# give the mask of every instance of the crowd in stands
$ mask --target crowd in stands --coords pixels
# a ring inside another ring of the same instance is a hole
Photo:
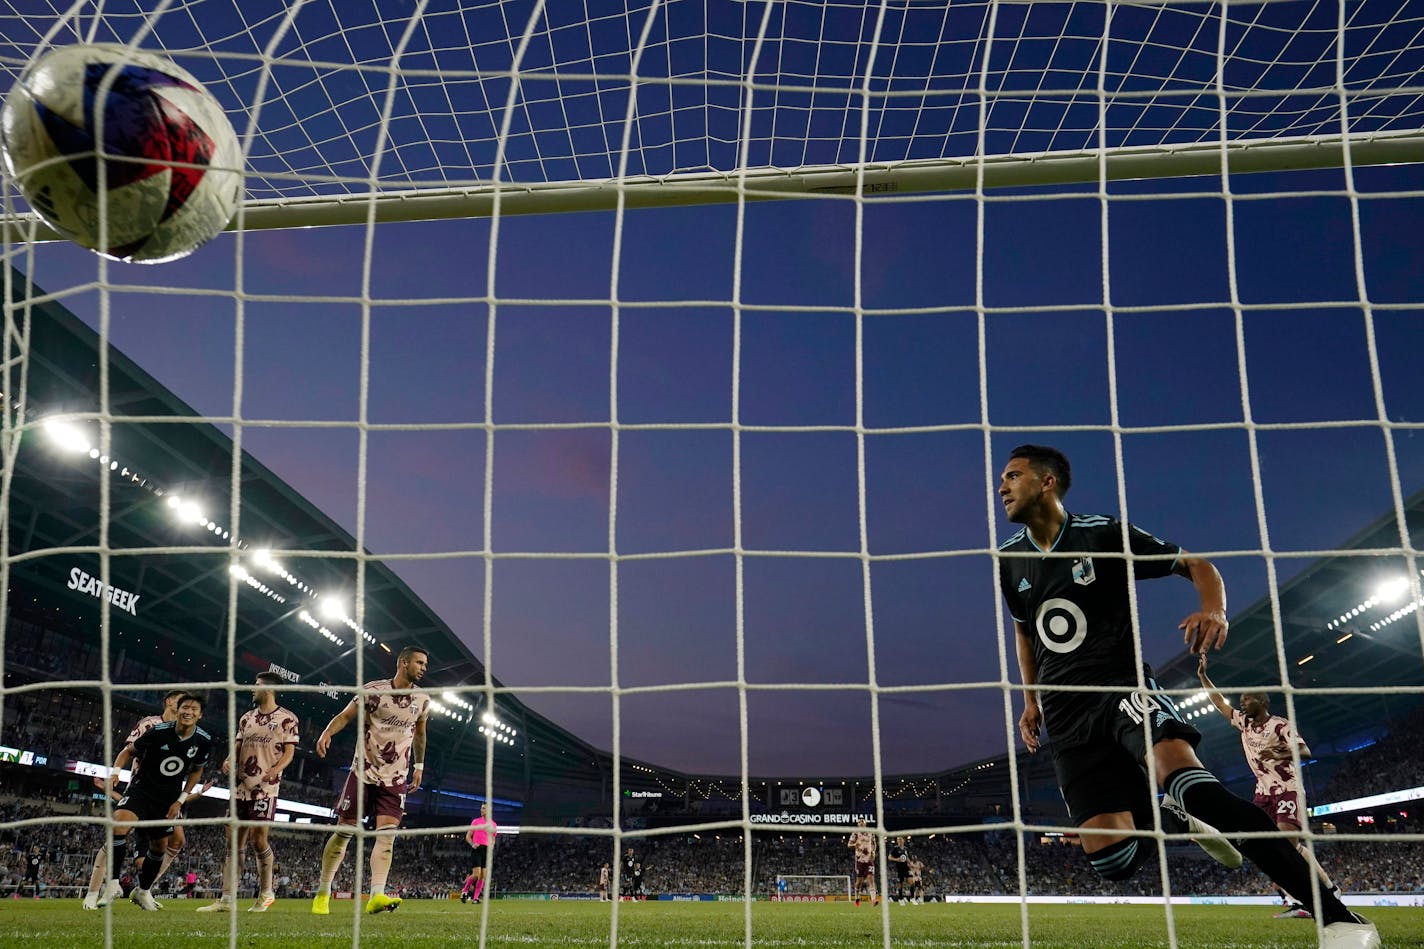
[[[38,844],[46,857],[41,879],[53,895],[75,897],[87,883],[93,856],[103,837],[99,825],[61,821],[66,816],[82,816],[77,808],[55,801],[0,800],[0,895],[11,893],[23,880],[22,855]],[[612,837],[524,833],[501,837],[495,851],[494,892],[588,893],[594,890],[600,866],[615,863]],[[647,893],[744,893],[747,850],[741,834],[701,835],[677,834],[622,839],[643,869]],[[1012,832],[1002,830],[910,839],[910,851],[927,866],[926,889],[933,895],[991,895],[1020,893],[1018,844]],[[1321,862],[1347,892],[1424,893],[1424,843],[1392,840],[1385,842],[1323,840],[1316,846]],[[1158,863],[1148,863],[1133,880],[1112,884],[1096,876],[1077,847],[1024,838],[1025,891],[1032,895],[1158,895],[1162,889]],[[780,874],[845,876],[851,862],[843,835],[756,833],[750,849],[753,894],[768,895]],[[457,888],[471,867],[471,852],[460,834],[411,834],[398,839],[389,888],[408,897],[442,897]],[[1263,895],[1272,892],[1264,877],[1251,869],[1228,871],[1185,843],[1168,846],[1168,871],[1172,892],[1180,894]],[[278,897],[309,897],[317,882],[326,828],[314,826],[273,828]],[[160,893],[174,894],[193,873],[197,897],[212,896],[222,885],[225,857],[218,828],[191,828],[186,848],[160,885]],[[348,858],[334,886],[338,890],[352,889],[356,863]],[[239,890],[251,894],[256,864],[248,854]],[[48,817],[50,823],[14,828],[13,821]]]
[[[1349,754],[1332,776],[1326,788],[1325,797],[1327,801],[1343,801],[1383,792],[1424,785],[1424,705],[1419,705],[1407,714],[1394,719],[1385,733],[1373,744]]]

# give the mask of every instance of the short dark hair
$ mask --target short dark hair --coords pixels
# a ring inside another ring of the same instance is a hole
[[[1256,691],[1258,692],[1249,692],[1243,693],[1243,698],[1247,697],[1254,698],[1261,702],[1262,706],[1269,709],[1270,705],[1270,698],[1268,693]]]
[[[282,676],[275,672],[270,671],[259,672],[255,677],[255,682],[263,684],[281,684],[284,680]]]
[[[398,655],[398,662],[405,662],[413,655],[418,653],[429,658],[429,651],[423,647],[417,645],[405,646]]]
[[[198,694],[193,692],[183,692],[178,699],[178,707],[190,701],[199,704],[200,711],[204,709],[206,704],[204,698]]]
[[[165,693],[164,698],[164,704],[175,697],[180,697],[186,694],[185,690],[179,689],[171,690]]]
[[[1028,460],[1040,475],[1046,471],[1053,474],[1058,486],[1056,495],[1061,499],[1067,494],[1071,486],[1072,475],[1070,462],[1064,453],[1054,447],[1028,444],[1015,447],[1010,454],[1010,459],[1021,458]]]

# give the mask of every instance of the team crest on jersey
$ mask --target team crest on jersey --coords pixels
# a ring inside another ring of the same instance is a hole
[[[192,758],[195,756],[198,749],[195,745],[194,747],[190,747],[187,751],[187,757]]]
[[[1072,574],[1075,584],[1085,586],[1094,582],[1096,578],[1094,565],[1091,557],[1086,557],[1073,561]]]

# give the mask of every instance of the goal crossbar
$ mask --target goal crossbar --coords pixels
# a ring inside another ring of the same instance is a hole
[[[873,199],[937,192],[972,191],[980,187],[994,189],[1212,175],[1272,172],[1343,167],[1347,153],[1353,166],[1424,162],[1424,132],[1407,132],[1263,139],[1119,148],[1102,151],[1065,151],[894,162],[688,173],[590,181],[484,184],[470,187],[269,199],[248,202],[228,228],[248,231],[418,221],[479,218],[493,215],[520,215],[614,210],[621,195],[627,209],[706,205],[791,199],[800,196],[862,194]],[[35,229],[34,242],[62,239],[32,214],[0,216],[0,224]]]

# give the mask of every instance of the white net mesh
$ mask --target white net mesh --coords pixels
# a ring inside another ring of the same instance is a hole
[[[600,826],[570,825],[554,807],[521,834],[587,856],[586,879],[630,842],[654,852],[650,877],[714,856],[728,895],[765,895],[781,843],[759,853],[752,813],[779,807],[759,774],[865,775],[844,803],[886,828],[903,815],[923,837],[940,893],[1018,899],[1040,889],[1054,862],[1023,829],[1059,827],[1046,766],[1006,757],[994,840],[938,808],[983,777],[897,778],[1006,752],[1020,701],[989,564],[1000,527],[991,489],[1005,449],[1023,440],[1057,440],[1104,482],[1094,500],[1112,514],[1164,504],[1147,526],[1218,556],[1233,591],[1266,591],[1264,633],[1226,677],[1232,687],[1274,687],[1327,722],[1357,696],[1411,700],[1421,683],[1417,527],[1417,314],[1423,299],[1409,235],[1423,188],[1414,168],[1365,168],[1420,157],[1424,11],[1407,2],[1225,4],[639,3],[611,13],[575,4],[295,4],[213,1],[0,10],[0,62],[12,77],[50,45],[115,41],[164,51],[206,83],[231,115],[246,148],[247,202],[238,230],[179,267],[136,271],[36,240],[11,189],[4,393],[26,415],[6,417],[5,577],[51,558],[83,557],[100,585],[142,563],[154,590],[211,586],[217,662],[176,676],[140,657],[165,643],[120,641],[122,603],[101,597],[99,651],[38,672],[13,600],[5,633],[6,707],[88,686],[103,710],[91,761],[113,761],[116,726],[158,687],[191,683],[244,698],[247,650],[273,629],[356,650],[346,665],[307,662],[293,691],[329,704],[302,726],[310,741],[356,685],[390,673],[390,646],[440,630],[464,641],[476,662],[434,673],[441,715],[472,726],[474,710],[517,695],[558,721],[602,702],[603,725],[559,749],[599,776]],[[1355,680],[1305,677],[1307,633],[1347,628],[1321,603],[1296,608],[1287,580],[1384,510],[1388,524],[1349,554],[1384,558],[1407,579],[1404,603],[1388,603],[1396,636]],[[82,373],[45,351],[41,368],[94,398],[73,404],[30,390],[29,308],[62,301],[197,409],[143,396],[146,381],[103,345]],[[102,472],[110,457],[142,485],[33,461],[19,496],[11,477],[46,413],[78,412]],[[495,770],[505,742],[495,725],[434,739],[472,751],[440,785],[452,795],[547,792],[541,776]],[[130,531],[157,496],[147,479],[174,494],[199,483],[211,499],[202,551],[188,537]],[[469,872],[454,808],[395,845],[396,868],[425,858]],[[337,472],[322,517],[284,524],[273,499],[318,488],[306,465]],[[1214,535],[1160,498],[1199,496],[1202,471],[1237,528]],[[1272,471],[1305,467],[1329,527],[1273,493]],[[285,615],[335,578],[353,592],[346,621]],[[905,631],[930,627],[975,640],[976,661],[960,664]],[[147,436],[139,463],[125,432],[211,424],[232,443]],[[668,787],[628,756],[672,744],[683,783]],[[358,834],[336,886],[361,890],[372,839]],[[1364,458],[1369,488],[1340,488],[1353,474],[1310,467],[1320,455]],[[706,647],[657,664],[671,618]],[[289,574],[225,573],[270,544]],[[1176,625],[1179,599],[1136,606],[1144,629]],[[399,226],[388,221],[490,214],[491,223]],[[614,944],[626,922],[616,907],[587,941]],[[613,215],[514,220],[512,213],[599,208]],[[407,570],[431,606],[397,610]],[[660,219],[635,207],[733,202]],[[268,236],[261,229],[345,222],[363,227]],[[547,679],[515,641],[564,660]],[[509,502],[505,485],[530,486],[544,510]],[[709,827],[729,835],[714,845],[670,840]],[[291,833],[274,845],[297,853],[324,835]],[[806,847],[845,862],[841,834]],[[1163,684],[1181,696],[1196,691],[1181,665]],[[3,826],[22,830],[57,818],[10,814]],[[1031,944],[1026,900],[1009,938]],[[440,497],[440,504],[403,511],[404,494]],[[1164,397],[1197,386],[1226,400]],[[1182,892],[1164,857],[1160,888]],[[508,853],[554,854],[522,839]],[[993,720],[970,737],[957,722]],[[651,819],[665,795],[672,823]]]

